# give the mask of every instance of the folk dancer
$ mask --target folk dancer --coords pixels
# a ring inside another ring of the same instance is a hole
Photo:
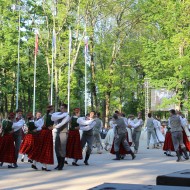
[[[21,109],[17,109],[16,112],[16,116],[15,120],[13,124],[14,133],[13,134],[15,145],[15,153],[16,161],[17,161],[19,154],[20,147],[21,143],[22,137],[23,132],[22,129],[25,124],[25,122],[22,116],[22,112],[23,113]],[[16,167],[18,167],[17,162],[13,165]]]
[[[9,163],[11,164],[7,166],[9,167],[7,168],[16,168],[15,165],[16,162],[15,151],[14,139],[13,134],[14,130],[12,128],[15,115],[14,113],[9,113],[8,117],[9,118],[2,121],[1,131],[0,138],[0,166],[2,166],[4,162]]]
[[[91,153],[92,151],[93,142],[94,138],[93,133],[93,129],[96,124],[95,117],[96,119],[96,113],[95,111],[91,111],[89,115],[89,117],[81,117],[77,119],[77,123],[79,124],[80,128],[83,132],[81,140],[81,144],[82,150],[85,146],[87,142],[87,147],[85,159],[84,161],[85,165],[89,165],[88,161]]]
[[[116,128],[115,126],[114,135],[115,136],[114,143],[114,150],[116,154],[116,158],[113,160],[120,160],[121,158],[119,152],[120,144],[122,144],[125,150],[131,154],[133,160],[136,157],[130,147],[129,143],[127,142],[126,135],[127,132],[126,127],[127,127],[123,119],[118,117],[118,114],[114,114],[113,117],[115,120]]]
[[[109,122],[109,129],[107,134],[104,140],[105,146],[104,150],[105,149],[107,151],[111,150],[112,145],[114,140],[114,127],[117,125],[114,124],[114,120],[112,117]]]
[[[23,154],[21,160],[21,162],[24,162],[25,155],[29,155],[28,158],[29,158],[32,153],[33,155],[33,151],[36,145],[37,147],[39,143],[38,141],[37,143],[38,139],[38,131],[40,131],[40,129],[35,125],[34,118],[33,114],[31,112],[27,114],[28,123],[27,121],[28,131],[26,135],[25,134],[23,141],[22,141],[19,153],[22,154]],[[34,162],[30,159],[28,159],[29,164]]]
[[[160,118],[156,117],[154,120],[155,126],[155,130],[154,128],[155,131],[157,143],[158,147],[160,144],[162,147],[163,142],[164,144],[165,138],[161,131],[161,125]],[[153,142],[153,139],[151,135],[151,142]]]
[[[101,119],[100,118],[100,113],[97,113],[97,118],[95,119],[96,123],[96,124],[93,129],[94,143],[92,143],[96,146],[94,147],[97,147],[97,153],[99,154],[103,153],[101,151],[102,146],[103,148],[101,140],[100,131],[101,131],[103,127],[103,123]]]
[[[40,162],[42,165],[42,171],[52,171],[48,169],[47,170],[47,165],[52,165],[54,164],[53,149],[53,137],[52,133],[53,127],[54,122],[52,121],[51,120],[52,113],[54,112],[54,108],[52,105],[48,105],[46,111],[47,109],[46,115],[43,117],[41,117],[41,113],[39,112],[37,112],[35,121],[35,125],[40,131],[39,135],[38,136],[39,142],[37,146],[36,146],[34,150],[34,154],[31,157],[31,159],[35,160],[36,162]],[[32,168],[34,169],[38,169],[37,167],[35,168],[33,162]]]
[[[63,169],[66,155],[66,150],[68,135],[68,124],[70,120],[70,117],[67,111],[67,104],[63,104],[62,106],[61,104],[60,111],[62,112],[54,113],[51,118],[56,123],[54,126],[54,127],[57,131],[56,130],[55,145],[55,150],[58,163],[57,167],[54,169],[61,170]]]
[[[183,115],[180,111],[179,113],[179,117],[180,115],[183,125],[182,123],[182,127],[183,131],[182,130],[183,136],[183,141],[185,145],[188,152],[190,152],[190,132],[188,128],[188,122],[184,115],[184,113]]]
[[[134,120],[132,121],[135,121],[128,124],[133,128],[133,132],[132,137],[134,144],[134,153],[136,154],[138,153],[139,145],[140,138],[142,129],[144,123],[142,119],[142,114],[140,113],[138,113],[138,117]]]
[[[75,108],[74,111],[74,115],[71,117],[69,130],[67,144],[66,153],[66,157],[68,158],[72,158],[73,160],[72,165],[75,166],[80,166],[77,163],[78,160],[82,159],[82,149],[80,141],[80,135],[79,130],[80,128],[78,122],[77,124],[77,120],[80,116],[80,110],[79,108]]]
[[[147,136],[147,149],[149,149],[149,147],[151,136],[152,134],[154,146],[156,149],[158,147],[157,142],[156,135],[155,131],[156,123],[154,119],[151,114],[152,113],[148,113],[148,117],[146,122]],[[157,144],[157,147],[156,146]]]
[[[165,137],[164,146],[163,144],[163,149],[165,152],[163,153],[167,156],[172,156],[172,157],[174,156],[170,153],[175,150],[174,149],[174,148],[172,140],[171,129],[168,125],[166,128],[167,129]]]
[[[186,148],[183,142],[183,136],[182,129],[183,123],[182,118],[176,115],[176,111],[173,109],[171,110],[170,111],[170,116],[168,122],[169,126],[171,129],[172,140],[174,147],[175,150],[177,155],[177,160],[176,160],[177,162],[181,161],[181,155],[179,149],[179,145],[181,148],[181,149],[185,156],[185,159],[188,160],[189,158],[189,156],[188,156]]]

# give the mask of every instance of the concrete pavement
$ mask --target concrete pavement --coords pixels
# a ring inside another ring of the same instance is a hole
[[[0,169],[0,189],[27,189],[31,190],[48,189],[82,190],[90,188],[106,182],[109,183],[122,183],[156,185],[156,178],[158,175],[162,175],[190,168],[190,161],[186,161],[178,163],[175,161],[177,157],[166,157],[161,149],[151,149],[147,150],[145,144],[145,140],[141,138],[141,143],[139,151],[135,160],[131,160],[131,156],[128,155],[125,160],[117,161],[112,160],[115,156],[105,151],[101,154],[92,154],[89,161],[90,166],[84,166],[83,161],[79,161],[80,166],[78,167],[71,165],[72,161],[70,158],[69,165],[66,165],[62,171],[56,171],[52,169],[56,166],[49,166],[49,168],[53,170],[49,172],[41,171],[40,169],[42,165],[38,164],[39,171],[34,171],[29,163],[21,163],[19,160],[19,167],[16,169],[7,169],[7,163]]]

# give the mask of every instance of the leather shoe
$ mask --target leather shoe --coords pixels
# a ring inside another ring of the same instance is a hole
[[[84,161],[85,165],[89,165],[88,161]]]
[[[38,170],[38,168],[34,165],[32,163],[31,168],[32,168],[36,170]]]
[[[17,168],[11,165],[8,165],[8,168]]]
[[[79,166],[76,162],[72,162],[72,165],[75,166]]]
[[[13,165],[16,169],[18,167],[17,163],[14,163]]]
[[[42,171],[52,171],[46,168],[42,167]]]

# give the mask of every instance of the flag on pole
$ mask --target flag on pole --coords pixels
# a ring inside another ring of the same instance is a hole
[[[37,55],[38,51],[38,33],[36,33],[35,40],[35,57]]]

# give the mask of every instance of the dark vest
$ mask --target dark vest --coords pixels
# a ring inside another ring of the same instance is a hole
[[[70,126],[69,130],[77,130],[74,128],[79,126],[78,122],[77,124],[77,119],[79,118],[73,117],[71,119]]]
[[[2,124],[2,135],[7,134],[12,131],[12,128],[13,122],[7,119],[8,120],[4,120]]]

